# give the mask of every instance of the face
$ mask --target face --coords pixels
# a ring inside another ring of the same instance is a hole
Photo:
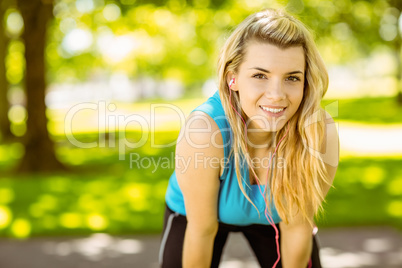
[[[252,41],[246,47],[244,59],[237,73],[229,73],[228,80],[235,78],[235,82],[230,89],[239,92],[241,107],[250,120],[247,124],[249,129],[255,128],[261,131],[277,131],[284,127],[287,122],[296,112],[302,100],[303,96],[305,69],[304,49],[300,46],[282,49],[270,44]]]

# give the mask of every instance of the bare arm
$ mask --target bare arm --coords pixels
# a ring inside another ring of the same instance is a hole
[[[217,140],[212,141],[213,133],[220,130],[215,122],[208,116],[201,112],[194,112],[190,116],[179,140],[176,147],[176,174],[179,185],[183,193],[187,217],[187,226],[185,234],[183,249],[183,267],[210,267],[212,258],[214,240],[218,229],[217,210],[218,205],[219,181],[220,168],[219,164],[210,160],[223,158],[223,148],[218,148],[215,143],[222,144],[222,135],[215,135]],[[179,165],[177,158],[188,162],[187,168],[183,165]]]
[[[292,222],[288,224],[280,222],[281,237],[282,264],[284,268],[306,268],[308,264],[312,250],[312,228],[307,220],[303,219],[300,212]],[[321,156],[326,166],[329,177],[329,181],[331,185],[335,176],[339,160],[339,147],[338,136],[335,123],[329,115],[329,118],[326,122],[326,139],[324,139],[324,143],[321,149]],[[330,185],[324,184],[323,191],[324,196],[329,192]],[[312,221],[314,216],[312,212],[309,216]]]
[[[309,223],[295,223],[295,222],[287,225],[281,222],[280,224],[281,234],[281,242],[282,266],[285,268],[306,268],[308,264],[312,251],[312,229]]]

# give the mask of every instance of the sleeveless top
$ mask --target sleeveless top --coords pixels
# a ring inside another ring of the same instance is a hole
[[[259,215],[256,209],[246,198],[239,187],[235,169],[233,153],[229,159],[229,153],[232,146],[232,132],[224,111],[219,94],[219,89],[208,100],[192,111],[202,111],[211,117],[217,124],[221,132],[223,140],[225,165],[223,173],[220,177],[220,185],[218,203],[218,220],[223,223],[242,226],[254,224],[259,224],[270,225],[264,213],[266,207],[263,195],[266,185],[261,185],[261,193],[257,185],[250,185],[248,164],[244,161],[241,161],[241,173],[243,177],[243,187],[248,196],[259,210]],[[172,210],[186,217],[186,213],[183,195],[178,184],[175,170],[170,178],[165,198],[167,206]],[[281,220],[273,204],[271,206],[271,217],[275,223],[279,223]]]

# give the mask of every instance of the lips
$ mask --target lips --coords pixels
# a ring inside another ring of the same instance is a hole
[[[264,111],[275,114],[278,114],[282,112],[286,109],[286,107],[274,106],[260,106],[260,108]]]

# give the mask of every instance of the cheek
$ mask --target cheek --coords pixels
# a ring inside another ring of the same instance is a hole
[[[247,92],[245,91],[240,91],[239,94],[241,107],[244,109],[247,109],[249,107],[253,100],[253,96]]]
[[[299,106],[301,102],[302,102],[304,94],[303,95],[303,90],[299,96],[298,101]]]
[[[291,104],[291,109],[289,109],[290,116],[293,116],[297,111],[298,110],[303,99],[303,90],[301,90],[296,93],[297,92],[292,92],[292,94],[290,94],[289,93],[288,98]]]
[[[296,92],[298,93],[293,94],[292,98],[292,102],[298,107],[300,104],[303,98],[303,91],[305,90],[301,89],[300,89]]]

